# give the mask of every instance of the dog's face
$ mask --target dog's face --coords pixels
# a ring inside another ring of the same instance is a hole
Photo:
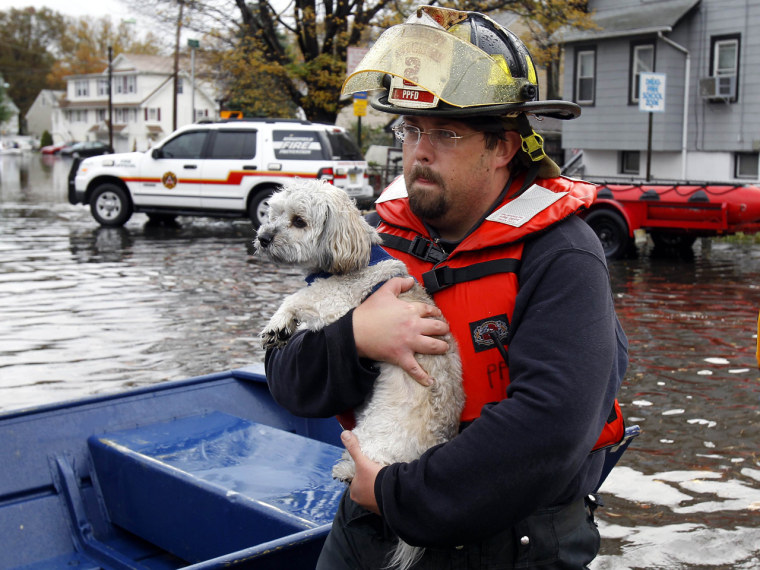
[[[284,187],[269,199],[269,221],[260,227],[255,241],[256,249],[277,263],[301,266],[311,272],[347,273],[368,265],[372,243],[379,243],[379,236],[365,221],[352,201],[344,191],[324,181],[298,180]]]

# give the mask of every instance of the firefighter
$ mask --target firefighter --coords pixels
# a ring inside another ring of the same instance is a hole
[[[595,491],[602,471],[604,431],[609,428],[619,437],[623,421],[613,404],[627,365],[627,341],[616,317],[604,253],[596,235],[575,213],[590,205],[596,195],[592,185],[560,177],[557,165],[545,154],[541,137],[532,129],[527,115],[573,119],[581,110],[571,102],[539,100],[535,67],[526,48],[516,36],[483,14],[422,5],[405,23],[390,28],[382,35],[344,85],[344,93],[373,90],[372,107],[402,118],[394,130],[403,147],[403,175],[387,188],[376,204],[386,250],[406,262],[411,274],[431,292],[457,342],[462,357],[467,398],[459,436],[428,451],[418,461],[387,466],[376,465],[361,454],[361,442],[345,431],[344,443],[357,464],[357,474],[343,499],[319,561],[318,569],[384,568],[398,538],[426,550],[413,569],[472,568],[584,568],[596,555],[600,542],[589,495]],[[447,331],[447,325],[427,317],[439,311],[430,305],[406,303],[396,297],[412,280],[391,279],[354,310],[319,332],[298,332],[285,347],[266,354],[267,379],[275,399],[297,415],[330,416],[358,406],[367,397],[377,373],[373,361],[399,363],[423,386],[435,382],[415,363],[414,352],[436,354],[448,348],[437,336]]]

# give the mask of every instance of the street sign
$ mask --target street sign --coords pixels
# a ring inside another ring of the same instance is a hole
[[[187,42],[188,47],[193,48],[199,48],[199,40],[193,39],[188,39]]]
[[[665,112],[665,96],[666,74],[660,73],[639,73],[639,110],[647,112]]]
[[[353,106],[354,116],[362,117],[367,115],[367,102],[368,102],[366,98],[355,98],[353,101]]]

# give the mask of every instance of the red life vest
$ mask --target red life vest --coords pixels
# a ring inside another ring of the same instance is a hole
[[[518,289],[518,274],[525,240],[535,234],[589,206],[596,196],[596,188],[592,184],[561,178],[540,180],[515,199],[506,199],[470,234],[451,252],[444,252],[430,236],[424,225],[409,209],[403,177],[399,177],[384,192],[375,206],[382,221],[378,228],[383,238],[383,245],[395,257],[403,261],[413,276],[424,285],[446,317],[461,353],[466,401],[461,420],[465,422],[478,418],[484,404],[501,401],[506,397],[509,376],[506,340],[511,322]],[[615,407],[601,437],[594,450],[621,442],[624,430],[623,418],[616,400]],[[523,180],[516,180],[511,188],[519,188]]]

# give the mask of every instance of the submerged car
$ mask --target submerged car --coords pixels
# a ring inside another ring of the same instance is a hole
[[[58,143],[44,146],[40,148],[40,153],[50,155],[58,154],[62,149],[68,145],[72,145],[76,143]]]
[[[68,155],[82,158],[107,154],[112,154],[114,151],[112,147],[107,144],[100,141],[84,141],[65,147],[60,150],[60,154],[65,156]]]

